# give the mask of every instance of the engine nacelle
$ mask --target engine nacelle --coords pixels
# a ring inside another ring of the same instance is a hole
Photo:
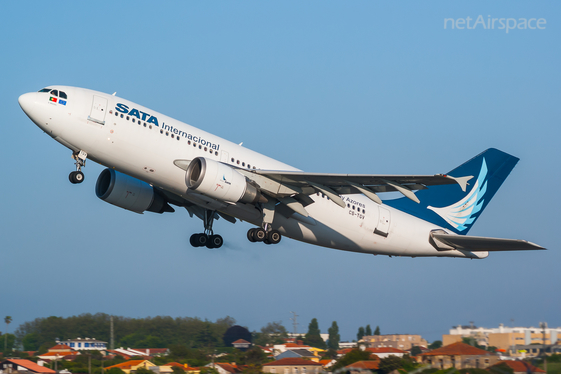
[[[229,166],[213,160],[202,157],[197,157],[191,161],[186,172],[185,181],[188,188],[210,197],[223,201],[235,203],[238,202],[251,203],[255,203],[259,201],[266,201],[262,196],[260,190],[243,175]]]
[[[147,183],[111,169],[106,169],[101,172],[96,183],[95,191],[97,196],[104,201],[119,207],[141,214],[145,211],[149,211],[157,213],[170,212],[174,212],[174,210],[166,201],[152,186]]]

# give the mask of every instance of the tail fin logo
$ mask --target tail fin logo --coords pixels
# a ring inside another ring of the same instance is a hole
[[[467,229],[475,220],[477,215],[482,209],[485,199],[483,198],[487,190],[487,178],[488,170],[485,158],[483,158],[481,169],[479,175],[475,184],[469,193],[461,200],[449,206],[440,208],[429,206],[427,208],[435,212],[447,222],[455,229],[461,232]]]

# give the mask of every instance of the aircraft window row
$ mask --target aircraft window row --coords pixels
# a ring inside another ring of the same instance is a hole
[[[234,163],[238,164],[236,165],[241,165],[242,167],[246,167],[246,163],[242,161],[238,160],[234,159],[236,158],[231,158],[231,162]],[[248,162],[247,167],[249,169],[251,169],[252,168],[250,164]],[[254,167],[253,165],[253,169],[256,169],[255,165]]]
[[[48,92],[53,96],[61,98],[66,100],[67,99],[67,95],[65,92],[47,88],[44,88],[39,91],[37,91],[41,93]]]
[[[180,141],[181,137],[174,134],[171,134],[167,131],[165,131],[165,135],[167,136],[171,136],[172,140],[174,138]],[[138,125],[143,125],[143,127],[147,127],[147,124],[139,119],[138,121],[134,118],[132,118],[132,123],[134,123],[138,122]],[[212,154],[215,153],[215,156],[218,156],[218,152],[208,148],[209,147],[204,147],[205,152],[209,151],[211,155]],[[125,118],[124,114],[120,113],[119,114],[116,110],[115,115],[116,117]],[[126,121],[131,120],[130,116],[126,116]],[[164,129],[160,129],[160,134],[164,134]],[[193,146],[196,148],[197,147],[197,143],[193,142]],[[202,150],[203,146],[199,144],[198,148]],[[152,129],[152,125],[148,125],[148,129]],[[191,141],[189,140],[187,141],[188,145],[191,145]],[[108,112],[111,114],[112,112],[113,111]]]
[[[353,208],[351,209],[353,210],[357,209],[355,210],[360,213],[361,212],[361,208],[357,207],[355,209],[355,205],[352,205],[351,207],[351,205],[347,203],[347,207],[349,208]],[[364,214],[365,213],[365,209],[362,209],[362,213]]]

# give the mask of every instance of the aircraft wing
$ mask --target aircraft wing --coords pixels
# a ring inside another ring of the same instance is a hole
[[[296,171],[281,171],[253,170],[243,172],[250,178],[256,175],[262,176],[274,181],[281,185],[295,188],[301,190],[306,195],[320,191],[342,206],[344,205],[338,196],[340,194],[363,193],[372,200],[381,204],[381,200],[375,193],[397,191],[414,201],[419,202],[413,191],[424,189],[428,186],[456,184],[465,192],[468,182],[474,176],[468,176],[457,178],[442,174],[434,175],[374,175],[352,174],[311,173]]]
[[[468,236],[447,234],[443,233],[439,230],[438,232],[432,232],[431,235],[432,240],[431,244],[437,248],[437,250],[451,250],[453,249],[471,251],[475,252],[480,251],[507,251],[530,250],[545,250],[545,248],[533,243],[523,240]]]

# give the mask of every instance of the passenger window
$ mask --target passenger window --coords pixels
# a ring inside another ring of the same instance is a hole
[[[49,93],[51,93],[51,95],[56,96],[58,96],[58,90],[53,90]]]
[[[60,91],[59,93],[59,97],[65,99],[67,99],[67,96],[65,92]]]

